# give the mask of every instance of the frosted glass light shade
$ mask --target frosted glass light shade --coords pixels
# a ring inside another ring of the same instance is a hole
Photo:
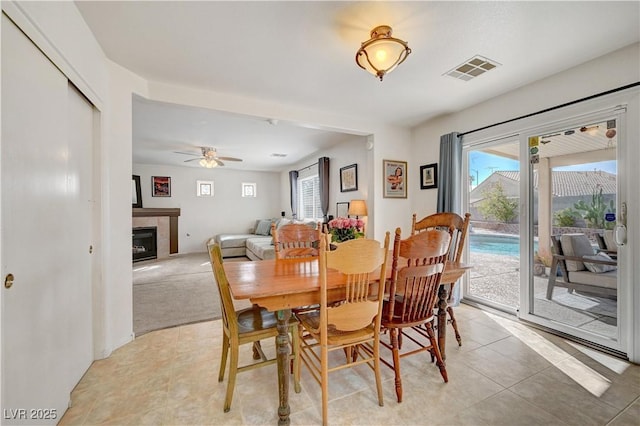
[[[374,28],[371,32],[371,39],[363,42],[361,47],[356,54],[356,61],[359,66],[377,77],[382,81],[384,76],[394,70],[398,65],[404,61],[411,51],[406,42],[395,38],[391,37],[392,31],[391,27],[385,25]]]

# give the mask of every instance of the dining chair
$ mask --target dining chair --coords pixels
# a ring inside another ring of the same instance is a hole
[[[273,337],[275,339],[278,333],[276,326],[277,321],[274,313],[255,305],[249,308],[236,311],[234,307],[228,281],[224,270],[221,250],[219,244],[211,244],[209,248],[210,259],[221,302],[223,333],[223,342],[221,360],[218,381],[223,382],[228,355],[230,352],[229,376],[224,404],[224,412],[228,412],[231,406],[237,373],[276,363],[276,358],[267,358],[259,344],[260,340]],[[289,325],[291,334],[292,358],[294,362],[294,386],[296,392],[300,392],[299,367],[300,358],[297,353],[299,347],[297,330],[298,324],[297,320],[292,316]],[[253,344],[254,353],[258,353],[260,361],[239,367],[239,346],[249,343]]]
[[[418,221],[416,220],[417,216],[414,212],[412,219],[411,235],[431,229],[442,229],[447,230],[451,238],[448,254],[448,260],[459,263],[462,259],[462,254],[470,222],[471,213],[466,213],[464,218],[455,213],[449,212],[443,212],[430,215]],[[447,305],[447,312],[449,316],[449,321],[454,329],[455,337],[460,347],[462,342],[453,310],[453,307]],[[455,283],[450,283],[448,294],[451,298]]]
[[[320,225],[318,223],[314,229],[306,224],[288,224],[278,227],[273,223],[271,232],[275,251],[275,255],[277,259],[318,256],[318,245],[321,235]]]
[[[385,286],[378,284],[385,281],[390,236],[387,231],[383,246],[376,240],[363,238],[351,240],[339,244],[334,251],[326,251],[327,238],[320,239],[319,268],[320,290],[320,310],[298,314],[300,325],[299,330],[300,358],[316,381],[320,384],[322,392],[322,411],[323,425],[328,424],[328,385],[329,373],[367,363],[374,371],[379,405],[383,407],[383,395],[380,371],[380,332],[382,303]],[[335,288],[328,288],[329,276],[335,279],[337,273],[343,275],[345,286],[337,294]],[[347,357],[336,354],[330,358],[330,354],[335,351],[347,351]],[[371,353],[362,349],[364,344],[369,344],[372,349]]]
[[[442,359],[437,339],[433,330],[432,322],[443,270],[449,248],[450,236],[445,230],[430,230],[413,235],[402,241],[401,230],[397,227],[394,238],[391,277],[388,296],[384,303],[381,325],[383,331],[389,330],[390,342],[382,342],[383,346],[391,349],[393,362],[391,363],[383,359],[384,363],[395,370],[395,387],[398,402],[402,402],[402,385],[400,369],[400,358],[428,350],[435,359],[445,383],[449,381],[445,365]],[[402,354],[399,336],[404,336],[414,344],[407,350],[406,344]]]

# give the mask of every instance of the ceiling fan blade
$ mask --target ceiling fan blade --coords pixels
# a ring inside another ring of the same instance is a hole
[[[174,153],[185,155],[198,156],[198,157],[202,155],[200,154],[188,152],[184,152],[174,151]]]
[[[238,158],[230,157],[217,156],[216,158],[221,160],[230,161],[238,161],[240,162],[244,160]]]
[[[199,158],[194,158],[192,159],[184,160],[184,162],[186,162],[197,161],[201,159]]]
[[[213,160],[220,166],[224,166],[224,163],[222,161],[221,162],[219,158],[214,158]]]

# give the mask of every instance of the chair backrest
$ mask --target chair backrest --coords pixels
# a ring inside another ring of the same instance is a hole
[[[401,239],[401,229],[397,228],[395,234],[393,249],[392,267],[388,306],[385,312],[385,321],[396,323],[402,323],[408,326],[417,325],[423,323],[433,315],[433,310],[436,304],[442,275],[449,251],[450,241],[450,235],[446,230],[431,229],[415,234],[404,240]]]
[[[385,287],[386,267],[390,237],[387,231],[383,247],[377,240],[361,238],[351,240],[338,244],[336,249],[332,251],[326,251],[326,244],[327,238],[322,238],[320,243],[319,266],[321,290],[320,319],[320,328],[326,331],[329,326],[341,331],[352,331],[374,326],[373,330],[380,330],[382,303]],[[333,301],[328,307],[327,286],[327,277],[330,269],[346,275],[346,286],[343,299],[337,303]],[[321,333],[325,338],[327,333]]]
[[[470,213],[466,213],[464,219],[456,213],[444,212],[430,215],[418,221],[416,219],[416,213],[413,214],[412,221],[411,235],[431,229],[446,229],[450,236],[449,260],[456,262],[460,262],[464,246],[468,231],[470,220]]]
[[[216,243],[209,246],[209,254],[213,272],[216,282],[221,302],[221,306],[223,325],[231,334],[238,334],[238,325],[232,298],[227,277],[223,265],[223,260],[221,250],[219,244]]]
[[[321,237],[320,225],[318,223],[314,229],[307,224],[289,224],[283,225],[279,228],[272,224],[272,233],[276,259],[318,256],[319,250],[319,241]]]

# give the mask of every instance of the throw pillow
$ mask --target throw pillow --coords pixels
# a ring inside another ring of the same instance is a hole
[[[256,228],[255,233],[257,235],[262,235],[266,236],[270,235],[271,225],[271,220],[260,220]]]
[[[593,263],[584,261],[584,265],[590,272],[597,273],[602,273],[617,270],[616,266],[605,264]],[[592,256],[584,256],[584,259],[599,260],[607,260],[612,261],[612,258],[605,253],[601,252],[597,254]]]

